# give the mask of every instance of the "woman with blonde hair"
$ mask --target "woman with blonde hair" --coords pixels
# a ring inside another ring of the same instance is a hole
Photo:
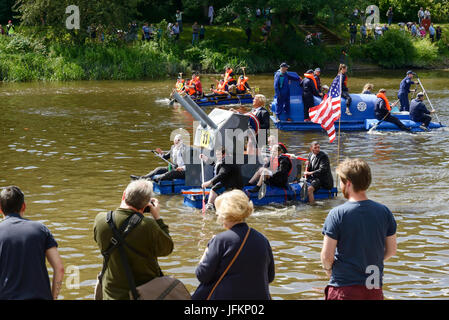
[[[232,190],[221,195],[215,200],[217,220],[227,230],[215,236],[210,240],[206,249],[195,272],[200,284],[191,298],[197,300],[270,300],[269,283],[273,281],[275,273],[273,256],[271,247],[267,238],[257,231],[249,227],[245,221],[253,212],[253,204],[242,190]]]
[[[374,85],[370,83],[366,83],[362,91],[362,94],[375,94],[373,93],[372,92],[373,88],[374,90]]]

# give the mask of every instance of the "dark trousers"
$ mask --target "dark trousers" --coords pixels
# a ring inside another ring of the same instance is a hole
[[[149,178],[153,180],[155,176],[159,175],[159,176],[155,181],[169,180],[180,179],[185,179],[185,171],[178,171],[174,170],[168,171],[167,167],[158,167],[145,176],[142,177],[145,178]]]
[[[306,95],[306,96],[303,95],[304,113],[304,120],[309,119],[310,119],[309,113],[309,109],[314,107],[314,101],[313,94],[311,97]]]
[[[400,100],[401,108],[400,106],[400,111],[409,111],[410,106],[408,96],[408,94],[400,94],[399,93],[398,98]]]
[[[343,97],[346,101],[346,108],[349,109],[350,104],[351,106],[352,99],[349,94],[348,91],[342,91],[341,93],[341,97]]]
[[[399,127],[400,130],[406,131],[410,131],[410,129],[405,126],[399,119],[393,116],[389,113],[387,115],[385,114],[376,114],[376,118],[380,121],[381,120],[392,123]]]
[[[432,118],[428,115],[422,115],[420,119],[417,121],[414,122],[422,122],[422,124],[426,127],[428,127],[430,123]]]

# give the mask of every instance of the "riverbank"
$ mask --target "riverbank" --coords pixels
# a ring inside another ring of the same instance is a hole
[[[343,59],[349,66],[351,71],[370,71],[405,68],[441,69],[449,67],[449,51],[446,37],[437,43],[432,43],[428,40],[414,39],[400,30],[390,30],[378,40],[350,46],[344,44],[338,45],[321,44],[310,46],[299,40],[304,35],[297,33],[285,35],[280,42],[279,34],[273,33],[265,44],[259,29],[253,32],[249,44],[244,30],[234,27],[206,26],[205,39],[192,46],[190,26],[186,24],[179,40],[174,40],[163,33],[159,39],[148,42],[138,40],[131,42],[123,41],[109,36],[103,41],[87,38],[83,44],[76,44],[63,40],[57,42],[41,36],[36,36],[26,29],[12,38],[0,37],[0,80],[9,82],[32,81],[110,80],[131,80],[162,79],[168,77],[176,77],[178,73],[189,74],[195,70],[205,73],[222,73],[225,67],[229,65],[239,72],[241,67],[245,67],[246,72],[251,74],[272,73],[282,61],[287,61],[298,72],[319,66],[324,71],[335,71],[342,60],[341,49],[346,47],[349,55]],[[448,26],[444,26],[445,33]]]

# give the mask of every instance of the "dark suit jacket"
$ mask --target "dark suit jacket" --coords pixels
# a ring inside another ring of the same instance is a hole
[[[320,151],[316,156],[314,160],[311,160],[313,153],[309,153],[308,158],[308,163],[307,170],[310,172],[315,171],[315,173],[310,176],[310,180],[319,179],[322,187],[326,189],[331,189],[333,186],[333,179],[329,159],[326,153]]]
[[[242,250],[232,266],[215,290],[211,298],[214,300],[266,300],[270,299],[269,287],[269,283],[273,281],[275,273],[274,262],[271,246],[267,238],[256,230],[252,229]],[[208,242],[208,251],[204,259],[200,262],[195,271],[197,277],[200,282],[199,286],[191,298],[194,300],[205,300],[215,284],[236,254],[244,238],[249,227],[246,223],[238,223],[230,229],[217,235]]]
[[[277,170],[273,174],[268,180],[267,183],[274,186],[278,187],[285,188],[288,186],[288,180],[289,174],[292,168],[292,164],[290,160],[287,156],[281,154],[278,158],[278,162],[279,164]],[[270,163],[268,163],[264,166],[268,168],[270,165]]]
[[[212,181],[212,185],[215,185],[219,183],[226,189],[243,189],[243,183],[239,165],[233,164],[219,163],[217,168],[217,172],[215,176]],[[211,164],[214,165],[216,164]]]
[[[262,107],[256,111],[254,115],[256,116],[259,121],[260,125],[260,129],[269,129],[270,127],[270,117],[269,113],[266,109]]]

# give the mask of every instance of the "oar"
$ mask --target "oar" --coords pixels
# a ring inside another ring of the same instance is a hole
[[[392,111],[388,111],[388,113],[379,121],[371,128],[370,129],[368,132],[368,134],[370,134],[383,122],[390,113]],[[399,99],[395,101],[391,106],[395,106],[399,101]]]
[[[267,186],[265,182],[265,175],[263,175],[263,181],[261,186],[259,190],[258,197],[259,201],[260,200],[265,197],[267,188]]]
[[[432,110],[435,114],[438,121],[440,125],[441,127],[442,125],[442,124],[435,109],[433,107],[432,103],[429,98],[426,91],[421,82],[418,76],[417,77],[418,83],[419,83],[430,105]]]
[[[307,198],[308,192],[307,184],[307,180],[305,176],[305,174],[300,180],[300,182],[304,183],[302,185],[299,193],[300,197],[300,200],[303,201]]]
[[[204,183],[204,168],[203,159],[201,159],[201,169],[202,187],[202,213],[204,216],[205,212],[205,188],[203,187]]]
[[[158,153],[158,152],[154,150],[150,150],[151,152],[164,161],[168,164],[172,166],[172,168],[175,168],[175,164],[174,164],[171,162],[163,158],[163,156]]]

